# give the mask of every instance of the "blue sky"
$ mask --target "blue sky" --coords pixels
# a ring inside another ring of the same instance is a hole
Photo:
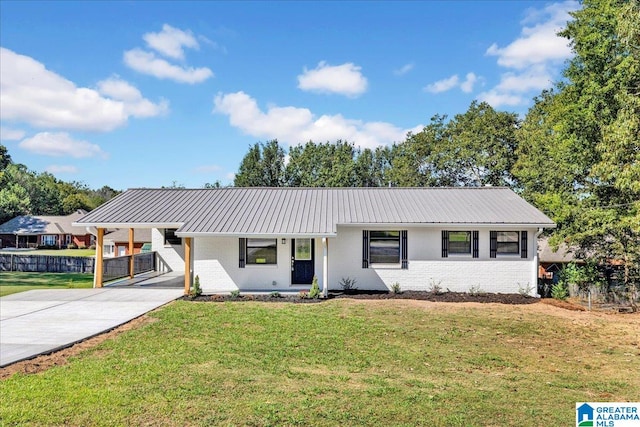
[[[188,187],[201,187],[207,182],[230,182],[250,144],[277,138],[284,146],[344,139],[364,148],[403,141],[407,131],[420,129],[436,114],[462,114],[474,99],[487,101],[497,109],[525,114],[534,96],[560,78],[561,69],[571,53],[566,41],[555,35],[580,5],[574,1],[551,3],[537,1],[391,2],[63,2],[1,1],[0,6],[0,138],[14,160],[38,172],[49,171],[62,180],[83,182],[95,189],[106,184],[117,189],[171,185],[174,181]]]

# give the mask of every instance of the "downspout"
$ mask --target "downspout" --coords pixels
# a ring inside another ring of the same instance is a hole
[[[328,286],[329,282],[328,277],[328,237],[322,238],[323,254],[323,294],[324,298],[328,298]]]
[[[540,298],[542,296],[538,292],[538,278],[539,264],[538,249],[537,251],[538,245],[537,246],[539,236],[543,233],[543,228],[538,228],[538,231],[535,233],[533,247],[534,261],[532,281],[533,286],[535,286],[535,293],[536,297]]]

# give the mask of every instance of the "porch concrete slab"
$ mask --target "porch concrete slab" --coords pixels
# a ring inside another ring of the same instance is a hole
[[[102,288],[96,289],[52,290],[35,290],[14,294],[0,298],[0,311],[4,314],[0,320],[0,367],[19,361],[57,350],[114,328],[182,296],[183,289]]]

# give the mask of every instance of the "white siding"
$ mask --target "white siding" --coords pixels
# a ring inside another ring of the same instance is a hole
[[[365,227],[369,230],[408,230],[408,269],[402,269],[398,266],[372,266],[366,269],[362,268],[362,227],[340,226],[337,233],[338,237],[328,239],[329,290],[340,290],[340,279],[348,277],[356,279],[358,289],[389,290],[394,282],[398,282],[403,290],[429,290],[434,282],[444,290],[468,292],[472,287],[486,292],[517,293],[520,287],[531,285],[535,296],[537,269],[535,255],[535,229],[528,229],[528,258],[522,259],[519,254],[489,258],[489,228],[475,228],[479,232],[479,259],[469,256],[451,255],[446,258],[441,258],[441,229],[429,227]],[[278,238],[278,265],[238,267],[239,238],[211,237],[207,238],[196,238],[194,244],[194,275],[198,275],[204,293],[226,292],[238,289],[266,291],[309,288],[291,286],[291,240],[287,238],[285,244]],[[322,244],[320,238],[315,238],[315,273],[319,280],[320,287],[325,286],[322,274]],[[473,230],[473,228],[457,228],[461,230]],[[447,230],[457,230],[448,226]]]
[[[151,235],[152,250],[157,252],[158,261],[158,271],[165,271],[184,272],[184,238],[181,245],[164,245],[164,229],[157,229],[153,228]]]

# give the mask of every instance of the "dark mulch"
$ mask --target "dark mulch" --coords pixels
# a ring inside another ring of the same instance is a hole
[[[498,294],[490,293],[474,294],[454,292],[435,293],[422,291],[405,291],[399,294],[383,291],[358,291],[356,292],[330,292],[328,299],[346,298],[355,299],[408,299],[438,302],[468,302],[514,304],[530,304],[540,302],[539,298],[524,296],[517,294]],[[230,295],[218,295],[203,295],[195,298],[189,297],[183,297],[183,299],[193,301],[221,302],[232,301],[288,302],[297,303],[316,303],[324,301],[323,299],[314,299],[302,298],[297,295],[280,295],[278,298],[270,295],[241,295],[237,297],[233,297]]]

